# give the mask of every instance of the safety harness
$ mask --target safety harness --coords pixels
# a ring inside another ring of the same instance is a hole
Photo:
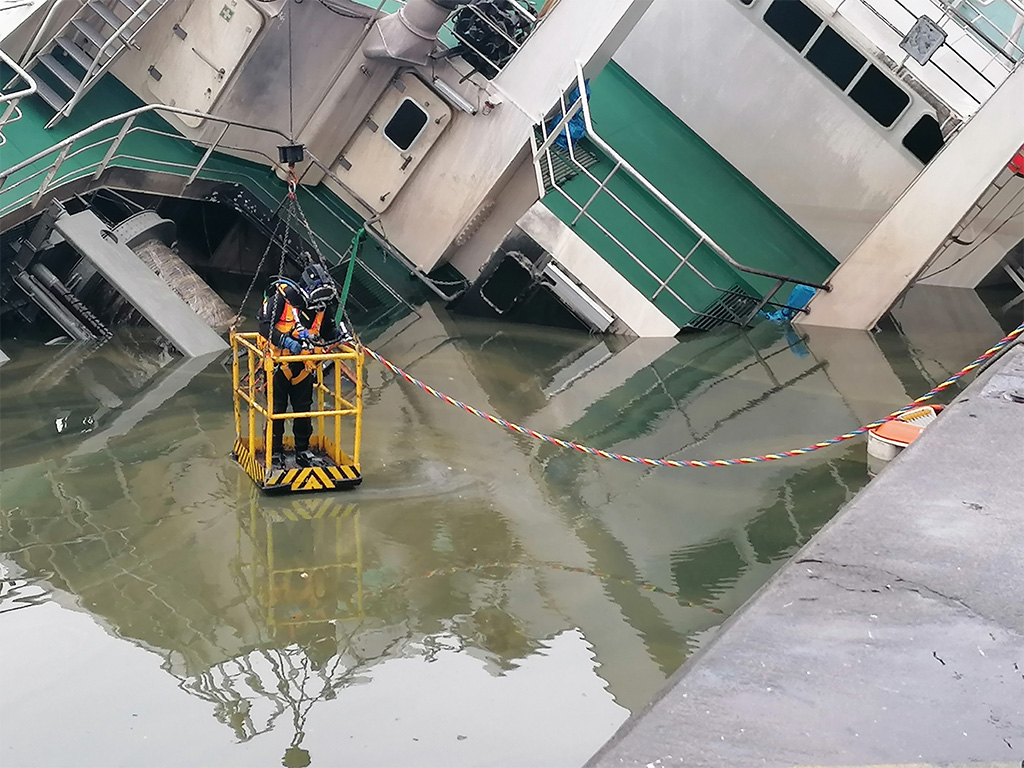
[[[304,327],[298,309],[288,299],[285,291],[288,286],[298,291],[299,287],[292,281],[286,278],[278,278],[270,287],[261,312],[265,316],[269,313],[271,297],[274,292],[278,292],[285,303],[280,314],[274,321],[274,329],[284,336],[290,336],[297,327]],[[298,373],[293,373],[293,365],[285,362],[279,363],[277,367],[291,384],[296,385],[306,380],[316,369],[316,362],[306,360]],[[321,311],[316,314],[311,326],[307,329],[312,336],[319,337],[325,313]],[[293,354],[287,350],[261,338],[275,357],[286,357]],[[322,348],[314,348],[313,353],[323,352]]]

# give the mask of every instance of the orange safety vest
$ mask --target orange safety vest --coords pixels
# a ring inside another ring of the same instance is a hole
[[[283,335],[290,335],[295,328],[301,325],[301,319],[297,308],[286,300],[284,308],[275,325],[275,329]],[[313,361],[304,361],[303,369],[297,374],[293,373],[292,366],[286,363],[282,363],[281,370],[287,380],[294,385],[300,384],[316,369],[317,363]],[[324,317],[324,311],[317,313],[309,330],[310,334],[314,336],[319,336],[320,330]],[[274,347],[274,355],[280,357],[288,356],[290,353],[282,348]]]

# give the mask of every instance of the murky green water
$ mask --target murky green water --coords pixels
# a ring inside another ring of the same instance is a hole
[[[229,456],[233,438],[228,371],[219,363],[177,362],[123,338],[96,351],[3,345],[13,359],[0,370],[0,579],[1,765],[8,766],[541,766],[580,766],[797,549],[869,480],[863,440],[786,462],[719,470],[665,470],[607,462],[533,442],[442,404],[370,364],[362,488],[347,494],[280,499],[260,496]],[[806,445],[886,413],[953,372],[1002,335],[1000,324],[973,293],[960,293],[951,312],[949,295],[922,298],[898,315],[903,334],[815,332],[808,338],[769,325],[675,340],[608,342],[579,334],[453,319],[428,307],[417,321],[404,320],[372,344],[380,353],[452,396],[536,429],[623,453],[654,457],[715,458],[757,454]]]

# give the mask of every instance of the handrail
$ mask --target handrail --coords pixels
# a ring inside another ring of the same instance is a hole
[[[100,59],[116,39],[124,47],[131,45],[140,30],[137,30],[125,39],[121,39],[127,29],[153,2],[163,7],[163,0],[144,0],[115,31],[100,48],[81,80],[80,85],[70,99],[59,111],[58,115],[68,116],[77,104],[81,101],[96,70],[102,68],[99,64]],[[149,19],[161,9],[159,8],[150,14]]]
[[[18,78],[26,83],[26,87],[18,91],[11,93],[0,94],[0,104],[8,104],[0,117],[0,147],[7,142],[2,133],[4,126],[21,118],[21,113],[17,103],[23,98],[35,94],[38,88],[37,84],[30,74],[21,67],[15,60],[2,50],[0,50],[0,61],[12,68]],[[17,117],[10,116],[17,111]]]
[[[40,23],[29,45],[26,49],[21,60],[24,63],[29,63],[37,51],[37,47],[42,39],[44,33],[50,23],[58,8],[63,4],[64,0],[53,0],[46,14]],[[85,0],[77,0],[80,7],[84,4]]]
[[[201,112],[160,104],[149,104],[106,118],[70,136],[48,148],[0,172],[0,190],[12,175],[56,153],[58,157],[51,165],[36,171],[6,188],[8,192],[44,174],[48,174],[39,189],[8,205],[18,205],[33,197],[37,203],[50,185],[91,175],[97,180],[114,160],[118,158],[117,151],[124,139],[134,130],[147,131],[152,130],[133,126],[135,119],[142,114],[163,112],[208,120],[225,126],[212,141],[194,143],[207,146],[207,150],[195,166],[173,163],[167,164],[191,170],[186,186],[194,181],[225,136],[228,127],[234,126],[273,135],[291,144],[291,139],[281,130]],[[111,143],[102,160],[55,179],[57,172],[64,161],[80,152],[99,147],[106,143]],[[311,152],[306,150],[305,154],[311,163],[317,167],[368,210],[373,211],[372,207]],[[71,152],[72,145],[99,130],[122,121],[122,126],[117,134]],[[384,243],[392,254],[396,252],[384,236],[378,233],[372,226],[380,217],[375,214],[362,225],[379,242]],[[402,304],[412,307],[369,267],[360,261],[362,268]],[[284,168],[280,164],[259,150],[244,150],[267,159],[271,167]],[[342,261],[345,257],[314,232],[316,238]],[[322,207],[351,229],[352,227],[321,201],[313,197]],[[187,137],[158,131],[152,132],[191,142]],[[417,269],[415,274],[431,285]],[[1,216],[6,208],[0,208]]]
[[[514,0],[506,0],[510,8],[531,26],[529,33],[522,41],[515,40],[499,25],[474,5],[465,5],[452,12],[444,23],[443,27],[464,46],[493,68],[496,74],[502,71],[532,36],[543,19],[539,19]],[[454,22],[460,13],[470,12],[508,43],[512,47],[513,53],[504,63],[495,62],[492,58],[475,46],[455,33]],[[455,49],[450,50],[438,55],[437,58],[449,58]]]
[[[821,284],[747,266],[738,262],[733,258],[653,184],[596,133],[592,120],[582,63],[577,60],[577,82],[588,138],[604,152],[617,162],[622,169],[696,234],[721,258],[732,267],[742,272],[810,287],[828,292],[832,288],[827,284]]]

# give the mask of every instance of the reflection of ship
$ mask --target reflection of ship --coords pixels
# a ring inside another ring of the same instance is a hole
[[[324,708],[348,687],[368,682],[391,660],[466,654],[497,678],[538,657],[563,633],[580,632],[609,696],[629,710],[642,706],[692,651],[865,481],[863,444],[727,475],[649,472],[555,451],[461,414],[452,417],[424,395],[383,377],[371,382],[377,432],[367,448],[379,487],[359,492],[359,510],[315,500],[262,500],[225,454],[233,435],[222,370],[213,362],[178,388],[168,387],[158,409],[142,408],[179,369],[174,364],[153,370],[148,388],[133,390],[117,376],[99,375],[109,366],[98,352],[41,397],[43,410],[75,393],[93,405],[95,394],[81,394],[73,373],[87,369],[122,401],[89,434],[68,435],[60,450],[39,464],[4,464],[0,544],[15,572],[43,576],[54,601],[88,612],[108,632],[155,653],[184,691],[203,699],[240,740],[290,725],[296,760],[309,706]],[[778,432],[799,417],[809,439],[850,428],[895,407],[962,358],[915,336],[910,347],[864,334],[813,335],[800,347],[771,325],[743,334],[719,332],[676,343],[642,339],[621,347],[573,334],[539,334],[465,322],[425,310],[419,322],[396,326],[386,338],[388,357],[429,381],[447,381],[453,396],[548,432],[644,455],[715,455],[778,447]],[[5,437],[33,422],[25,392],[5,387],[0,393]],[[974,317],[975,334],[958,341],[966,349],[992,337],[992,317],[971,303],[957,306],[959,318]],[[111,428],[124,417],[135,426],[124,433]],[[424,445],[446,461],[423,460]],[[954,336],[931,322],[928,333]],[[53,362],[39,354],[37,372]]]

